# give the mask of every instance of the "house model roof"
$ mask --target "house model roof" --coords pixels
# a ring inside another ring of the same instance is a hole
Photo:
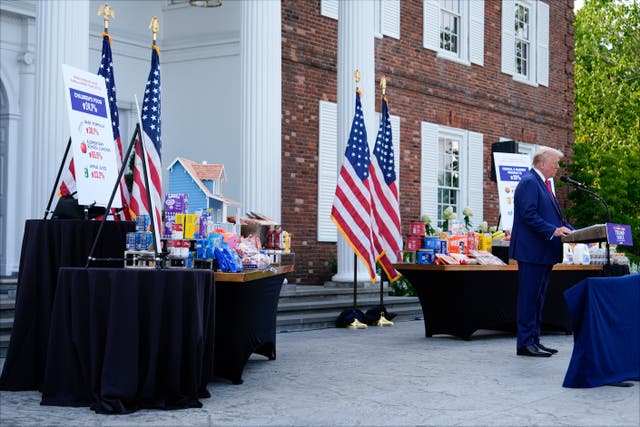
[[[205,162],[199,163],[193,161],[182,157],[177,157],[171,164],[168,169],[172,168],[175,162],[179,161],[190,174],[193,178],[201,181],[206,180],[211,180],[223,182],[227,180],[223,164],[209,164]]]
[[[168,170],[172,169],[176,162],[180,162],[192,178],[198,185],[203,192],[208,197],[223,201],[229,205],[239,206],[239,202],[227,198],[220,194],[212,194],[203,181],[208,180],[216,181],[220,183],[227,181],[226,173],[223,164],[209,164],[205,162],[199,163],[182,157],[178,157],[168,166]]]

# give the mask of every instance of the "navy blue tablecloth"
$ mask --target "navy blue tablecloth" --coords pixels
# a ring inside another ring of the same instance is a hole
[[[77,267],[84,266],[101,223],[97,221],[73,220],[26,220],[19,269],[14,321],[7,355],[0,380],[0,390],[8,390],[12,391],[41,389],[49,333],[51,309],[57,285],[58,271],[59,267]],[[113,221],[106,221],[94,254],[98,258],[122,258],[126,239],[126,233],[135,230],[135,222]],[[102,261],[92,263],[92,266],[111,267],[122,266],[123,261],[117,262]]]
[[[170,409],[202,407],[199,397],[208,397],[207,384],[213,373],[215,306],[214,272],[207,270],[172,270],[108,268],[60,268],[52,313],[42,391],[42,404],[61,406],[89,406],[98,413],[129,413],[141,408]]]
[[[640,378],[640,274],[616,277],[586,278],[566,291],[564,295],[571,313],[574,333],[574,347],[570,363],[563,383],[563,387],[588,388]]]
[[[278,301],[284,280],[285,273],[246,282],[225,282],[220,280],[216,280],[216,326],[214,368],[214,376],[230,380],[235,384],[241,384],[243,370],[250,356],[255,353],[266,357],[270,360],[276,360],[276,321]]]

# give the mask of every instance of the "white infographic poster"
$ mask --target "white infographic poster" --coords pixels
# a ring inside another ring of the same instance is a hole
[[[117,164],[117,153],[114,139],[104,77],[66,65],[62,65],[65,90],[65,96],[67,104],[78,201],[80,205],[93,205],[106,207],[116,182],[119,172]],[[112,203],[112,208],[122,208],[120,189],[118,188]]]
[[[493,152],[496,171],[496,177],[498,189],[501,220],[500,221],[503,230],[511,230],[513,225],[514,213],[514,195],[518,184],[522,177],[529,169],[531,165],[531,161],[529,155],[521,154]]]

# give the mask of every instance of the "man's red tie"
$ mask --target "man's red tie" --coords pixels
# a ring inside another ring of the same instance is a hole
[[[554,198],[555,196],[554,194],[549,180],[545,180],[546,186],[548,190]]]

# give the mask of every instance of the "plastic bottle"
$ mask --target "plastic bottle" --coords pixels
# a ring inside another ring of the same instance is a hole
[[[588,250],[585,244],[576,244],[574,251],[574,264],[578,264],[585,265],[590,264],[590,255]]]
[[[570,244],[564,242],[563,247],[563,264],[573,264],[574,262],[574,255],[571,248]]]

